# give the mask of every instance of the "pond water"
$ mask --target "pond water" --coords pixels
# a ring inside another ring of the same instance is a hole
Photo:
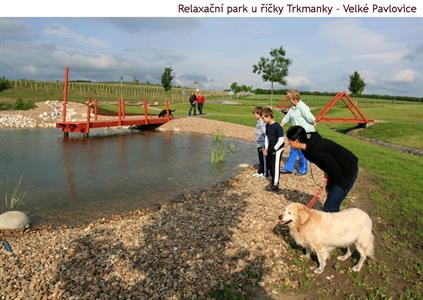
[[[6,211],[13,193],[20,198],[15,209],[22,210],[29,214],[35,224],[77,224],[89,222],[98,218],[162,204],[184,193],[192,193],[229,178],[239,170],[237,166],[241,163],[253,163],[256,158],[255,146],[250,143],[234,140],[225,140],[226,145],[232,143],[236,145],[235,152],[227,155],[224,164],[217,166],[210,163],[211,137],[202,135],[148,131],[132,131],[121,129],[111,129],[97,130],[88,138],[73,137],[64,140],[62,134],[58,129],[1,129],[0,134],[0,213]]]

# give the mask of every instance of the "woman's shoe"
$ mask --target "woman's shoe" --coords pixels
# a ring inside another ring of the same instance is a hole
[[[291,173],[293,172],[289,171],[283,169],[283,170],[280,171],[281,174],[293,174]]]

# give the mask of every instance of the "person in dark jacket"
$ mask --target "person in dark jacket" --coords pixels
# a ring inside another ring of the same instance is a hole
[[[194,112],[194,115],[196,115],[196,104],[197,98],[194,92],[192,92],[189,98],[190,108],[188,114],[190,117],[193,109]]]
[[[327,198],[324,204],[323,210],[327,212],[338,212],[343,201],[354,184],[358,174],[358,158],[350,151],[344,147],[328,139],[323,138],[316,132],[307,134],[304,128],[300,126],[292,126],[287,132],[287,136],[290,146],[296,149],[300,149],[303,153],[306,159],[315,164],[324,171],[328,181],[326,186]]]
[[[283,129],[279,123],[274,121],[273,111],[269,108],[265,108],[262,113],[263,120],[266,125],[265,145],[265,149],[263,150],[263,154],[268,160],[270,173],[272,178],[272,182],[266,189],[273,192],[279,191],[280,168],[280,164],[282,153],[284,149],[284,138]]]

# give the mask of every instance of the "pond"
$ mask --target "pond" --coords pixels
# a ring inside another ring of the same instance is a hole
[[[227,154],[224,164],[217,166],[210,163],[211,137],[193,134],[147,131],[131,131],[124,129],[107,129],[95,131],[90,138],[74,137],[65,140],[58,129],[1,129],[0,136],[0,213],[6,211],[13,193],[18,200],[15,208],[27,212],[35,224],[79,224],[89,222],[99,218],[163,204],[184,193],[192,193],[229,178],[239,171],[238,164],[243,163],[253,164],[256,158],[255,146],[250,143],[234,140],[225,140],[226,144],[234,143],[236,147],[235,152]]]

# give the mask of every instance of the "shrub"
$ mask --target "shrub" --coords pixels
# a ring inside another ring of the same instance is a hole
[[[0,92],[2,92],[2,91],[7,89],[11,87],[11,84],[9,80],[3,76],[4,77],[0,77]]]
[[[13,105],[12,109],[15,110],[27,110],[35,108],[35,104],[34,101],[28,101],[24,102],[21,98],[18,98]]]
[[[212,136],[211,155],[211,162],[214,164],[218,164],[223,162],[227,153],[233,152],[236,150],[234,144],[226,145],[224,144],[223,137],[223,133],[219,132],[214,132]]]

